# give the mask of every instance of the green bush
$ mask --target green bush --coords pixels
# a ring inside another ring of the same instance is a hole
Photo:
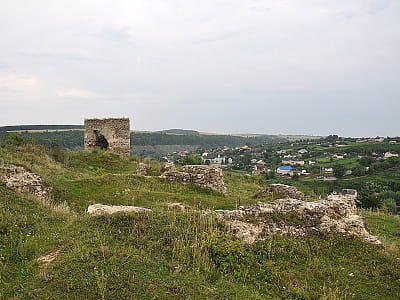
[[[238,240],[233,240],[231,236],[218,232],[214,232],[211,236],[209,242],[209,247],[210,257],[217,267],[220,270],[224,273],[230,273],[232,272],[236,274],[241,263],[245,262],[246,259],[249,259],[248,252],[244,247],[242,242]]]
[[[18,133],[12,133],[8,135],[6,142],[6,144],[18,146],[23,144],[24,142],[24,138]]]
[[[195,154],[193,155],[189,155],[185,157],[184,158],[182,162],[183,165],[200,165],[202,164],[202,160],[200,156],[201,155]]]
[[[397,213],[398,208],[394,199],[389,198],[382,200],[382,208],[383,210],[394,214]]]

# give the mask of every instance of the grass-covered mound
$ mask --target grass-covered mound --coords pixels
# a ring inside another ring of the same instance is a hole
[[[148,178],[134,175],[137,159],[125,159],[106,153],[64,152],[59,149],[47,149],[34,145],[22,143],[0,148],[0,162],[6,165],[12,163],[21,165],[43,177],[47,185],[53,188],[52,201],[69,206],[69,211],[56,210],[37,201],[32,196],[17,194],[0,183],[0,299],[245,299],[397,299],[400,294],[400,217],[380,213],[364,212],[372,232],[378,235],[388,246],[384,249],[357,240],[334,236],[307,239],[277,238],[247,246],[225,233],[223,224],[210,215],[201,214],[200,209],[232,209],[239,204],[254,203],[253,195],[263,186],[258,178],[230,173],[225,176],[228,193],[223,195],[193,186],[164,181],[156,177]],[[154,211],[147,214],[122,214],[105,217],[89,217],[85,212],[87,206],[94,203],[146,206]],[[181,202],[197,209],[187,212],[167,207],[167,202]],[[54,259],[44,262],[37,260],[50,253]],[[155,164],[151,166],[155,176],[160,168]]]

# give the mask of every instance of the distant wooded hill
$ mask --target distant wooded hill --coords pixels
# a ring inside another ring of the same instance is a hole
[[[18,125],[14,126],[4,126],[0,127],[0,131],[28,131],[37,130],[41,131],[46,130],[58,130],[79,129],[84,129],[83,125]]]
[[[224,146],[234,147],[246,145],[251,146],[262,144],[270,144],[290,141],[289,138],[276,135],[246,135],[248,136],[230,135],[202,134],[193,130],[171,129],[167,130],[154,132],[131,132],[131,140],[132,152],[145,154],[147,152],[165,152],[173,150],[175,148],[181,150],[187,147],[189,151],[198,147],[207,148],[212,148]],[[23,137],[34,139],[37,143],[47,145],[57,144],[62,147],[72,150],[76,150],[83,149],[83,142],[84,134],[82,125],[20,125],[18,126],[8,126],[0,127],[0,139],[4,140],[10,132],[19,132]]]

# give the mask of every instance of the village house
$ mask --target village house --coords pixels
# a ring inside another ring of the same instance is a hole
[[[301,170],[300,175],[302,175],[307,176],[312,174],[310,173],[305,169],[302,169],[304,170]]]
[[[281,166],[276,169],[276,173],[279,175],[293,175],[293,167],[288,165],[283,165],[285,166]]]
[[[225,164],[226,158],[219,155],[216,157],[209,155],[210,154],[204,155],[204,153],[203,152],[202,159],[203,164],[217,165],[221,165]]]
[[[299,154],[304,154],[308,152],[306,149],[301,149],[299,150],[298,151]]]
[[[303,165],[305,164],[304,160],[300,160],[286,159],[282,159],[282,163],[286,165]]]
[[[351,198],[355,199],[356,197],[357,199],[358,193],[356,189],[342,189],[340,193],[341,195]]]
[[[258,164],[256,165],[264,166],[267,164],[262,160],[258,160],[256,163]]]
[[[266,169],[265,167],[266,163],[262,160],[257,160],[259,161],[256,161],[253,167],[253,169],[252,173],[254,174],[258,174],[265,173]]]
[[[394,157],[398,157],[399,155],[397,153],[385,152],[384,155],[385,160],[387,158]]]
[[[283,158],[286,159],[297,158],[298,156],[297,155],[287,154],[288,155],[284,155]]]
[[[186,157],[189,153],[189,151],[185,151],[187,150],[183,151],[181,151],[177,154],[181,157]]]

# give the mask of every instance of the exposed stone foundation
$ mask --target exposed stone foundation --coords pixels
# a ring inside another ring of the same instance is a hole
[[[84,142],[84,146],[85,150],[92,150],[96,148],[129,156],[130,154],[130,130],[129,119],[125,118],[117,119],[110,118],[108,119],[85,119],[84,124],[85,131]]]
[[[117,206],[98,204],[93,204],[95,205],[90,205],[87,210],[87,213],[92,216],[109,215],[120,212],[151,212],[152,210],[148,208],[132,206]]]
[[[143,163],[139,163],[136,169],[136,174],[142,176],[148,176],[150,168],[147,164]]]
[[[161,171],[162,173],[170,171],[175,171],[177,170],[175,164],[172,162],[168,162],[164,163],[161,169]]]
[[[293,199],[304,200],[305,196],[303,192],[298,191],[296,187],[282,184],[270,184],[265,188],[259,191],[255,196],[255,197],[259,197],[264,194],[274,194],[278,195],[282,198],[289,198]]]
[[[292,236],[304,237],[305,236],[322,236],[327,234],[336,233],[352,237],[359,237],[368,242],[379,245],[382,244],[377,237],[368,233],[364,220],[361,216],[357,214],[354,200],[348,197],[332,195],[325,199],[320,200],[313,202],[307,202],[296,199],[282,199],[269,202],[259,202],[254,205],[241,206],[238,210],[219,210],[215,211],[216,215],[226,222],[230,231],[238,238],[242,239],[247,243],[252,243],[258,240],[263,240],[273,235]]]
[[[24,168],[20,166],[11,165],[5,168],[6,173],[0,177],[5,182],[7,187],[12,189],[18,192],[25,193],[29,193],[39,198],[46,200],[49,198],[50,189],[44,185],[40,176],[36,174],[32,173],[28,171]]]
[[[218,168],[210,166],[202,165],[187,165],[183,166],[181,171],[168,171],[163,173],[160,177],[171,181],[177,181],[185,183],[191,183],[200,186],[204,188],[209,188],[218,192],[222,193],[226,193],[226,188],[223,179],[223,175],[222,171]]]

